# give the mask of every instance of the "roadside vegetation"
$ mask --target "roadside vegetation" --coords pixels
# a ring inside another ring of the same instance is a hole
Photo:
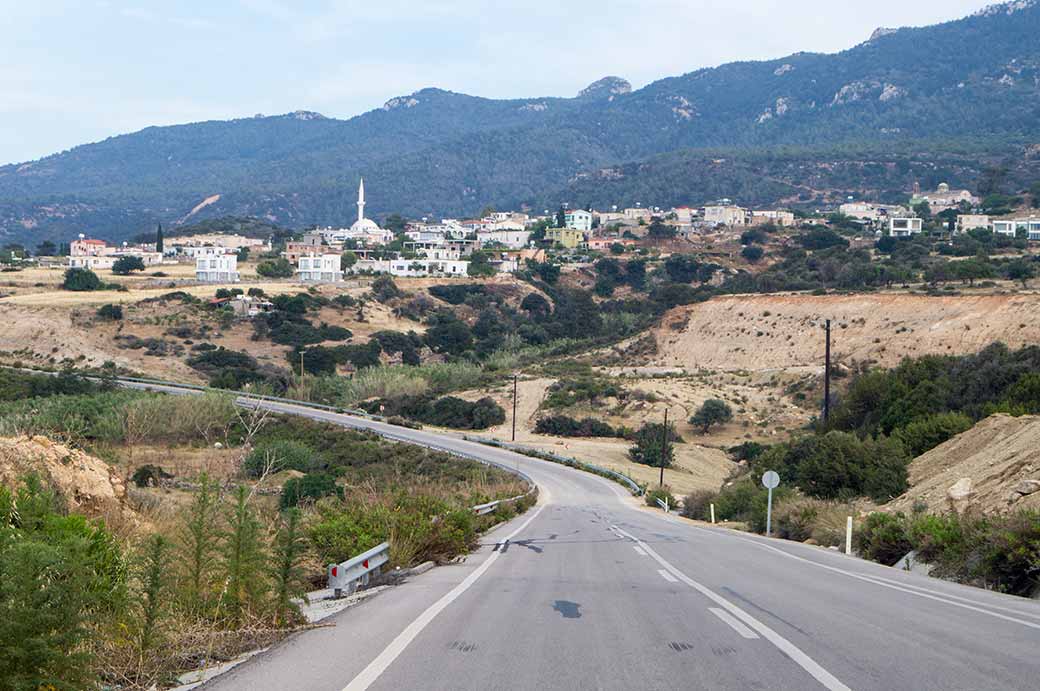
[[[308,625],[300,610],[302,593],[323,586],[325,564],[342,560],[389,540],[392,567],[407,567],[427,560],[446,561],[471,549],[481,531],[526,509],[535,500],[523,482],[500,470],[333,425],[237,408],[225,394],[183,397],[116,389],[68,374],[49,376],[5,371],[0,388],[0,436],[12,440],[41,438],[103,458],[128,488],[120,512],[77,514],[59,481],[48,475],[27,474],[0,490],[0,636],[4,688],[91,688],[97,685],[141,689],[173,683],[176,675],[205,661],[228,659]],[[472,505],[526,495],[484,518],[472,516]]]
[[[925,356],[906,360],[890,370],[865,370],[855,374],[844,393],[837,395],[829,421],[786,442],[767,447],[745,444],[730,450],[734,458],[744,463],[745,471],[717,492],[701,491],[685,497],[682,512],[688,517],[707,521],[713,503],[717,520],[741,522],[757,533],[765,531],[767,491],[759,481],[766,470],[778,471],[783,482],[774,492],[774,530],[779,537],[831,546],[843,544],[845,516],[859,516],[863,505],[883,504],[907,491],[907,469],[910,461],[970,427],[977,421],[996,412],[1017,415],[1040,413],[1040,349],[1032,346],[1013,351],[998,342],[971,356]],[[855,529],[857,550],[865,557],[890,565],[914,549],[918,560],[932,565],[934,575],[1019,595],[1030,595],[1040,586],[1040,516],[1033,510],[1000,515],[985,515],[969,507],[965,512],[937,515],[915,510],[911,515],[871,512]]]

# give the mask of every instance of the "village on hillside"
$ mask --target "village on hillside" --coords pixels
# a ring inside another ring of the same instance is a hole
[[[365,192],[363,179],[358,189],[357,220],[349,227],[319,227],[295,232],[276,253],[281,260],[260,270],[263,277],[293,279],[301,283],[337,283],[350,276],[385,274],[402,278],[510,275],[529,262],[545,262],[548,257],[565,264],[590,263],[598,253],[619,254],[671,240],[696,242],[717,240],[751,227],[784,228],[855,228],[864,239],[907,238],[924,235],[948,241],[972,231],[987,231],[1001,237],[1040,242],[1040,213],[1007,209],[997,217],[983,212],[980,198],[968,190],[952,189],[943,182],[935,190],[922,192],[917,185],[905,205],[883,204],[850,199],[835,209],[810,214],[782,209],[747,209],[726,198],[699,208],[639,206],[606,211],[565,206],[542,213],[488,210],[481,218],[399,221],[394,228],[384,227],[365,215]],[[85,232],[67,246],[67,260],[31,255],[23,250],[9,252],[8,262],[93,270],[112,269],[122,257],[140,270],[165,265],[195,264],[195,280],[201,283],[232,284],[241,281],[240,263],[249,258],[272,257],[271,240],[230,233],[208,233],[162,238],[161,228],[156,243],[124,243],[114,246]]]

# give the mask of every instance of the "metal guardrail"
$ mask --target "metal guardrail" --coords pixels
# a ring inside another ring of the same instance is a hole
[[[643,488],[627,476],[607,468],[584,462],[572,457],[563,456],[550,452],[488,438],[470,435],[465,435],[463,439],[507,450],[582,470],[610,478],[626,486],[633,494],[638,496],[643,493]]]
[[[379,573],[380,567],[389,561],[389,552],[390,546],[388,542],[383,543],[343,563],[328,565],[328,584],[336,598],[342,597],[344,593],[349,594],[353,593],[359,585],[367,585],[371,575]]]
[[[667,514],[670,511],[669,506],[667,499],[656,498],[656,502],[660,508],[664,510]]]
[[[393,426],[386,417],[372,414],[366,411],[332,406],[274,396],[145,378],[121,376],[108,378],[120,382],[125,382],[202,392],[214,392],[235,396],[236,400],[257,401],[267,401],[326,411],[343,415],[348,415]],[[507,450],[589,472],[613,479],[627,487],[637,496],[643,494],[643,489],[629,477],[612,470],[553,453],[487,438],[463,434],[462,439]],[[447,447],[425,440],[421,441],[382,429],[363,427],[389,440],[416,445],[458,457],[479,462],[485,465],[496,466],[525,480],[529,486],[528,492],[520,496],[527,496],[536,490],[536,485],[531,477],[509,464],[483,458],[473,453]],[[57,374],[57,372],[27,368],[11,368],[48,374]],[[80,375],[86,378],[103,380],[107,378],[99,375]]]
[[[500,502],[496,501],[475,506],[471,509],[476,516],[481,516],[489,514],[495,511]]]

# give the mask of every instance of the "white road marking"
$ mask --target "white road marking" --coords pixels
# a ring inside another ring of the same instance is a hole
[[[657,571],[666,581],[673,582],[678,582],[678,580],[667,571],[663,569]]]
[[[760,637],[750,629],[724,610],[717,608],[708,608],[710,611],[725,623],[735,630],[738,634],[747,639],[756,639]]]
[[[433,619],[477,581],[503,553],[499,551],[490,553],[485,561],[449,592],[428,608],[415,620],[411,623],[363,670],[345,687],[343,691],[363,691],[369,688]],[[508,541],[525,529],[541,512],[549,501],[545,502],[522,524],[504,539]]]
[[[623,530],[618,529],[620,533],[640,546],[670,573],[733,615],[775,646],[790,659],[800,666],[826,688],[830,691],[852,691],[844,684],[796,646],[743,610],[703,585],[690,578],[668,562],[644,542]]]
[[[804,558],[769,545],[763,544],[753,539],[739,538],[747,541],[759,547],[770,550],[794,560],[806,563],[827,570],[891,589],[980,613],[1035,629],[1040,629],[1040,623],[1028,621],[989,610],[981,603],[975,605],[957,601],[938,591],[930,591],[922,587],[904,584],[872,576],[857,573]]]
[[[647,554],[642,548],[637,545],[633,545],[634,549],[636,553],[642,556],[647,556]]]
[[[1040,618],[1040,614],[1036,614],[994,604],[979,601],[913,584],[892,580],[883,576],[870,574],[861,574],[825,564],[793,554],[762,542],[765,538],[746,537],[742,535],[725,533],[720,530],[706,528],[699,526],[688,526],[696,530],[722,540],[735,539],[751,543],[759,547],[773,551],[795,560],[804,562],[817,567],[888,588],[984,614],[1035,629],[1040,629],[1040,624],[999,613],[991,610],[999,610],[1012,613],[1021,617]],[[662,514],[654,512],[647,515],[675,524],[675,522]]]

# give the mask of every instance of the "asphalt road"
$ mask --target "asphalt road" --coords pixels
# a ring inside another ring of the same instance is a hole
[[[1040,603],[909,574],[822,549],[699,525],[644,508],[618,485],[597,476],[447,436],[276,403],[264,403],[273,409],[357,427],[374,428],[411,441],[480,456],[490,462],[518,467],[541,487],[538,506],[485,535],[480,547],[462,563],[434,569],[330,619],[335,626],[300,633],[205,685],[206,689],[357,691],[364,689],[855,689],[860,690],[1039,689],[1040,681]]]

